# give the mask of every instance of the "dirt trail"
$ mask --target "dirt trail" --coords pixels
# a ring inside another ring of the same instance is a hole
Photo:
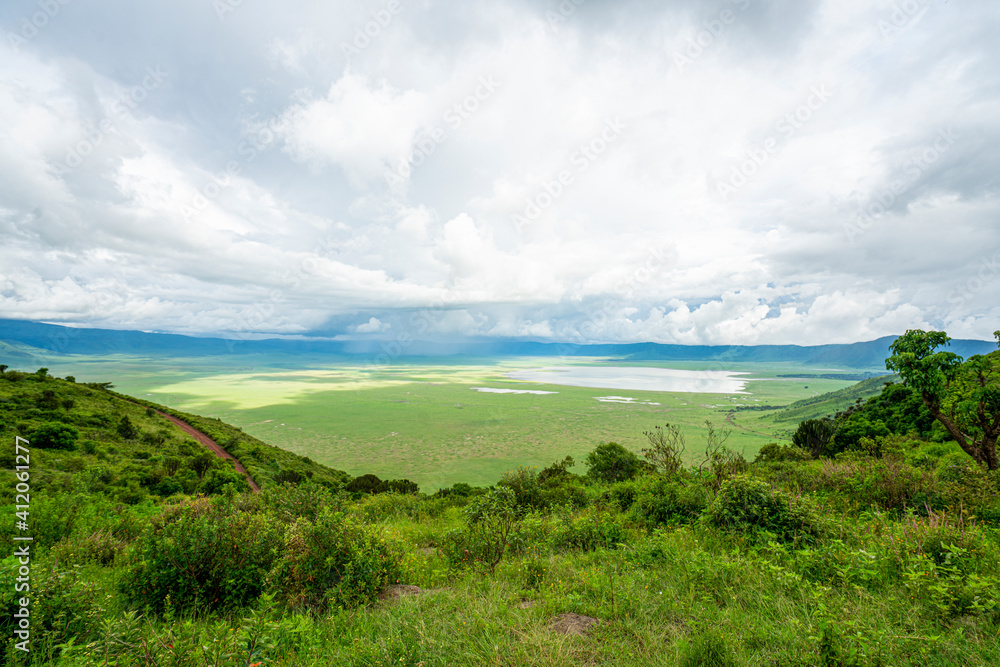
[[[177,417],[155,409],[156,413],[164,416],[213,452],[220,458],[233,460],[235,464],[235,469],[246,477],[249,484],[255,493],[260,493],[260,488],[250,475],[243,465],[233,456],[224,449],[216,442],[208,436]]]

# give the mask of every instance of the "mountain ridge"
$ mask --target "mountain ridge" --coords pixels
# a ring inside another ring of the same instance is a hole
[[[625,361],[795,362],[812,365],[831,365],[852,368],[883,368],[895,335],[848,344],[798,345],[687,345],[654,343],[596,344],[579,344],[501,339],[476,342],[444,343],[429,341],[400,342],[375,340],[347,340],[271,339],[249,340],[189,336],[180,334],[70,327],[23,320],[0,319],[0,339],[25,355],[24,346],[62,354],[137,354],[187,356],[206,356],[262,353],[299,355],[318,354],[355,359],[363,357],[376,364],[387,359],[417,357],[537,356],[542,357],[616,357]],[[996,348],[996,342],[956,339],[948,349],[963,357],[991,352]]]

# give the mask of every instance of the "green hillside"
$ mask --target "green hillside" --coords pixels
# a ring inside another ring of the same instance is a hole
[[[243,491],[248,488],[242,477],[234,471],[231,463],[218,458],[155,410],[167,411],[203,431],[240,460],[263,489],[284,480],[308,478],[331,488],[342,486],[351,476],[272,446],[220,422],[170,410],[166,407],[117,394],[100,384],[78,384],[70,378],[62,380],[41,372],[31,373],[9,370],[0,375],[0,437],[11,438],[15,435],[34,441],[38,433],[53,433],[56,444],[35,449],[37,470],[34,489],[105,495],[117,501],[132,504],[169,497],[178,493],[219,493],[228,483]],[[3,455],[4,468],[12,468],[13,454],[8,448]]]
[[[174,412],[237,454],[263,488],[252,494],[230,464],[215,458],[148,405],[97,385],[8,370],[0,374],[0,437],[4,442],[0,494],[8,551],[0,561],[0,665],[219,667],[531,665],[992,665],[1000,662],[1000,479],[975,464],[954,443],[880,437],[879,455],[851,450],[834,459],[802,460],[802,450],[774,445],[755,463],[709,439],[706,450],[681,455],[675,435],[701,441],[695,433],[653,430],[645,459],[612,442],[598,445],[578,464],[567,458],[545,467],[510,470],[494,488],[458,484],[429,496],[404,485],[388,487],[370,476],[349,477],[266,444],[219,420]]]
[[[880,393],[886,384],[899,381],[899,375],[883,375],[863,380],[849,387],[796,401],[770,416],[774,421],[794,425],[802,421],[833,415],[853,405],[859,400],[863,401]]]

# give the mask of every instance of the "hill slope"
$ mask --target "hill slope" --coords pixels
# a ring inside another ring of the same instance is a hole
[[[880,394],[886,384],[900,381],[898,375],[884,375],[863,380],[854,385],[843,389],[796,401],[770,416],[777,422],[787,422],[795,424],[805,420],[831,416],[853,405],[859,400],[864,400]]]
[[[35,476],[32,488],[105,495],[127,505],[180,493],[218,493],[228,483],[243,489],[246,481],[226,462],[217,457],[156,410],[171,414],[207,434],[241,462],[260,486],[266,488],[284,481],[296,482],[308,478],[329,488],[340,488],[351,476],[267,444],[231,426],[116,393],[99,384],[85,385],[43,374],[7,370],[0,374],[0,437],[22,436],[31,442]],[[5,468],[13,468],[13,455],[8,448],[3,460]]]

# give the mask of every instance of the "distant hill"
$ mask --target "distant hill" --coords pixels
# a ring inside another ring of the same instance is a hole
[[[771,416],[775,421],[797,424],[805,420],[819,418],[834,414],[851,406],[859,399],[863,401],[881,393],[886,383],[899,382],[899,375],[884,375],[864,380],[846,388],[797,401]]]
[[[397,349],[382,341],[340,341],[317,339],[292,340],[286,339],[249,340],[195,337],[173,334],[67,327],[20,320],[0,320],[0,340],[7,344],[0,348],[0,358],[14,358],[15,353],[33,357],[24,346],[65,354],[139,354],[155,356],[208,356],[238,354],[262,354],[316,355],[375,360],[389,350],[392,357],[458,357],[528,356],[547,357],[611,357],[632,361],[789,362],[839,368],[882,369],[894,336],[865,342],[811,346],[784,345],[732,346],[696,346],[649,343],[583,345],[512,340],[494,340],[454,343],[416,341]],[[995,351],[997,343],[990,341],[954,340],[949,349],[963,357]]]

